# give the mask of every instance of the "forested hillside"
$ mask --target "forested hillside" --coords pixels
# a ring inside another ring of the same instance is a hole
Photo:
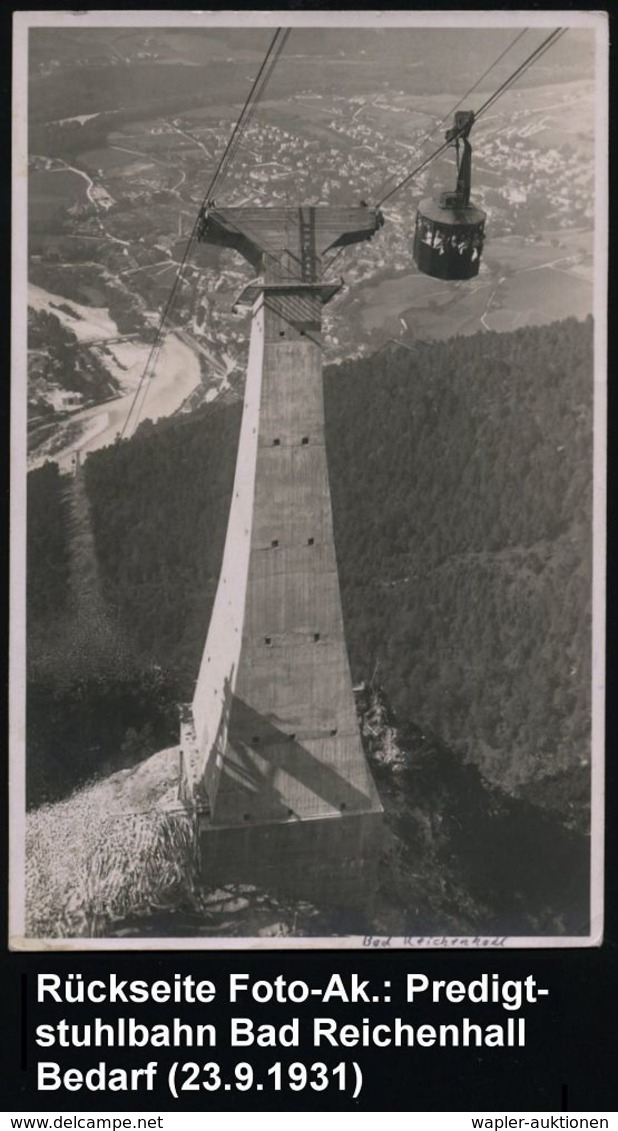
[[[68,598],[69,545],[67,516],[58,464],[46,463],[42,468],[28,476],[27,510],[28,518],[27,541],[28,607],[29,644],[33,646],[33,638],[45,621],[63,616]]]
[[[592,323],[568,322],[459,339],[344,364],[327,375],[326,396],[332,490],[348,640],[355,675],[368,675],[376,663],[399,716],[428,726],[476,762],[488,777],[509,788],[568,770],[577,776],[589,759],[592,455]]]
[[[328,451],[346,630],[354,680],[377,678],[385,688],[400,719],[433,730],[503,788],[560,809],[563,819],[580,826],[588,792],[590,651],[592,421],[592,323],[570,321],[503,334],[485,334],[388,351],[328,369],[325,382]],[[100,573],[107,605],[149,671],[153,663],[173,675],[174,693],[190,699],[212,606],[224,540],[240,416],[240,406],[208,408],[189,416],[142,427],[132,440],[90,455],[84,466]],[[34,571],[29,588],[31,621],[36,625],[45,578]],[[42,506],[34,503],[30,523],[39,522]]]
[[[80,477],[60,476],[56,463],[48,463],[28,476],[27,607],[28,620],[27,661],[27,797],[30,806],[64,797],[79,785],[140,760],[146,754],[177,739],[177,689],[163,670],[137,652],[113,609],[102,597],[86,502]]]

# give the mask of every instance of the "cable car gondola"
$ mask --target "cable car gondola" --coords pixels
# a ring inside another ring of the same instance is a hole
[[[457,111],[454,118],[454,125],[446,134],[446,141],[456,145],[458,176],[456,190],[442,193],[438,200],[428,199],[421,203],[417,212],[413,249],[414,261],[421,272],[435,278],[450,280],[468,280],[478,275],[484,239],[486,213],[470,202],[471,176],[471,147],[468,136],[475,117],[473,111]],[[464,151],[460,155],[460,142]]]

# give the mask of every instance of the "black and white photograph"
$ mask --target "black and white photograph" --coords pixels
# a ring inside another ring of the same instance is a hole
[[[20,13],[15,28],[11,516],[10,946],[14,950],[593,946],[602,941],[608,47],[607,20],[601,12],[526,12]]]

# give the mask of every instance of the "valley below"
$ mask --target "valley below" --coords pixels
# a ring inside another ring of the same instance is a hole
[[[249,321],[232,313],[233,301],[252,273],[239,257],[187,243],[210,176],[233,126],[238,97],[221,98],[238,80],[237,67],[228,65],[235,37],[228,29],[219,43],[174,33],[137,31],[119,48],[99,35],[87,42],[65,32],[42,37],[33,57],[28,197],[29,223],[28,276],[32,285],[58,296],[55,310],[45,309],[65,333],[75,333],[75,364],[88,368],[102,361],[102,379],[89,381],[87,407],[109,400],[104,373],[116,375],[128,340],[145,360],[176,275],[183,272],[169,329],[176,340],[179,332],[200,363],[199,389],[192,385],[191,405],[241,395]],[[475,199],[487,212],[488,241],[479,279],[470,284],[440,282],[418,275],[411,258],[415,211],[421,197],[437,193],[454,175],[448,154],[385,207],[385,226],[373,243],[352,249],[332,267],[345,278],[345,290],[325,310],[324,356],[334,362],[389,346],[544,323],[571,315],[582,319],[592,311],[593,178],[593,86],[585,76],[585,36],[578,57],[574,42],[536,84],[513,89],[475,129]],[[439,130],[454,94],[437,90],[426,59],[410,65],[417,48],[413,43],[404,91],[392,52],[375,39],[378,55],[362,63],[377,91],[363,94],[356,45],[331,60],[313,47],[282,60],[280,78],[265,99],[226,184],[226,202],[276,205],[299,199],[320,205],[372,199],[402,176]],[[61,396],[72,384],[62,369],[36,358],[36,344],[30,342],[29,449],[36,464],[51,451],[72,448],[75,428]],[[120,341],[103,350],[57,307],[98,307]],[[143,410],[150,419],[179,409],[184,399],[150,397]],[[100,430],[98,445],[113,439],[118,419]],[[137,351],[123,383],[138,375]],[[318,87],[302,86],[313,70]],[[166,371],[171,350],[164,350],[160,362]],[[239,71],[260,53],[250,53]],[[299,44],[311,34],[295,33]]]

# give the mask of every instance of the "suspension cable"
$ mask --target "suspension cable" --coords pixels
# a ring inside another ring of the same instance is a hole
[[[522,63],[518,69],[485,101],[474,116],[478,117],[487,111],[500,96],[517,81],[517,79],[544,55],[566,32],[567,28],[557,28],[547,37],[530,57]]]
[[[480,85],[491,72],[516,45],[529,29],[524,27],[515,37],[474,83],[454,105],[433,127],[430,131],[423,136],[413,150],[413,155],[419,153],[425,145],[447,121],[451,120],[456,111]],[[380,191],[384,194],[396,174],[392,174],[385,183]]]
[[[134,418],[136,427],[143,409],[148,390],[148,379],[153,376],[162,346],[168,320],[172,311],[196,235],[202,210],[213,195],[215,187],[221,184],[228,172],[246,130],[251,121],[289,36],[290,29],[277,28],[275,32],[226,146],[213,175],[199,210],[196,216],[170,291],[156,330],[154,339],[120,434],[121,439],[126,436],[130,421]]]
[[[217,186],[222,183],[226,175],[251,121],[289,36],[291,28],[277,28],[260,67],[243,108],[213,176],[205,196],[205,202],[211,199]]]
[[[482,105],[475,114],[475,121],[483,114],[548,50],[565,34],[566,29],[559,28],[554,30],[498,88]],[[412,180],[432,161],[452,145],[452,141],[463,133],[463,128],[459,135],[455,135],[451,141],[445,141],[432,153],[382,197],[377,206],[380,207]]]

